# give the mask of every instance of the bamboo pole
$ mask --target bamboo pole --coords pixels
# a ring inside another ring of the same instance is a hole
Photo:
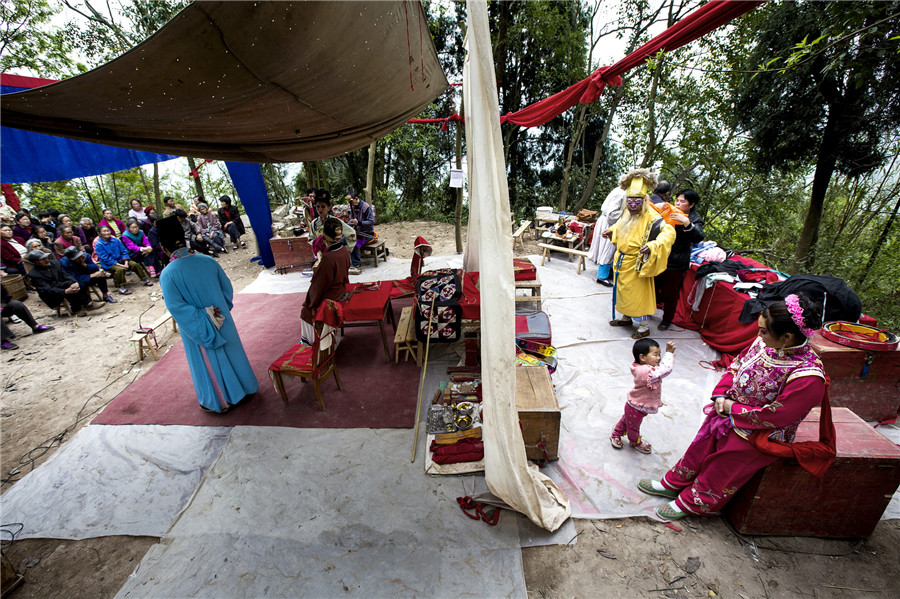
[[[413,448],[412,447],[411,463],[415,462],[420,421],[421,403],[428,362],[430,346],[432,322],[434,315],[434,304],[438,294],[436,292],[431,303],[431,310],[430,308],[426,340],[426,347],[425,358],[423,363],[417,402],[416,418]]]

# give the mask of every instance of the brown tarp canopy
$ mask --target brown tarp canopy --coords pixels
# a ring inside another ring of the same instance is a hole
[[[418,2],[387,1],[353,2],[248,2],[202,1],[191,4],[149,39],[115,60],[87,73],[37,89],[3,96],[0,119],[4,126],[146,151],[242,162],[293,162],[328,158],[367,146],[417,114],[448,87],[432,43],[425,14]]]

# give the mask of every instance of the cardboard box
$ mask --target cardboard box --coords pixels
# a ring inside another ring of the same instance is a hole
[[[558,456],[561,414],[553,386],[546,366],[519,366],[515,368],[517,393],[516,398],[518,413],[527,457],[531,460],[557,460]]]
[[[900,408],[900,350],[882,352],[862,350],[838,344],[824,338],[817,333],[810,340],[812,347],[821,358],[826,372],[831,380],[829,394],[832,406],[849,408],[861,418],[868,421],[880,421],[896,417]],[[864,372],[867,361],[868,369]]]
[[[780,459],[755,475],[726,507],[725,514],[740,533],[755,535],[781,535],[847,538],[866,537],[871,534],[900,484],[900,448],[862,420],[848,408],[832,408],[836,433],[836,460],[820,481],[799,466],[795,459]],[[795,442],[819,440],[819,411],[816,407],[800,425]]]

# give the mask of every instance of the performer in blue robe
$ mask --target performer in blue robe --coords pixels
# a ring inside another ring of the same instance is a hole
[[[215,259],[205,255],[192,253],[185,247],[183,230],[176,217],[169,217],[156,222],[161,244],[171,260],[160,276],[159,280],[166,306],[178,325],[198,400],[203,410],[223,413],[257,391],[258,383],[242,345],[231,313],[233,290],[230,280]],[[218,329],[206,308],[213,309],[217,318],[222,321]]]

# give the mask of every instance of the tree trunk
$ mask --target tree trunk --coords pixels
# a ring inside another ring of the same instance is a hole
[[[586,126],[586,115],[587,105],[582,103],[577,117],[573,125],[573,134],[570,140],[566,158],[559,204],[559,211],[566,211],[568,191],[573,158],[579,140]]]
[[[143,188],[144,188],[145,195],[148,199],[152,197],[149,186],[147,180],[143,171],[143,167],[137,167],[137,169],[141,179]]]
[[[159,168],[158,163],[153,163],[153,174],[154,196],[154,200],[156,209],[158,214],[162,214],[163,210],[160,189]]]
[[[116,176],[115,172],[110,173],[112,184],[113,196],[115,208],[115,212],[117,216],[121,216],[123,214],[121,210],[121,204],[118,191],[117,185]]]
[[[196,191],[196,195],[203,197],[204,195],[202,184],[196,164],[195,159],[191,157],[187,157],[188,164],[191,172],[197,171],[197,176],[193,178],[194,183]]]
[[[87,184],[86,178],[82,177],[81,180],[85,190],[87,197],[92,209],[94,218],[94,224],[98,223],[102,216],[102,213],[98,207],[91,193]]]
[[[809,270],[814,262],[813,253],[817,239],[827,190],[836,165],[836,154],[834,149],[838,143],[837,122],[840,117],[837,113],[837,107],[832,105],[820,145],[812,187],[809,207],[798,242],[794,257],[798,268]]]
[[[376,146],[377,142],[373,141],[368,148],[368,154],[367,169],[365,193],[366,199],[370,204],[374,204],[374,175],[376,155]]]
[[[625,83],[624,80],[622,86],[616,88],[611,106],[605,122],[603,131],[596,144],[590,174],[583,193],[580,199],[573,209],[575,213],[584,208],[587,202],[591,197],[596,180],[599,164],[603,154],[603,150],[618,106],[623,96],[623,91]]]
[[[873,248],[872,253],[867,263],[865,268],[861,270],[856,287],[860,289],[868,273],[874,265],[877,257],[886,240],[898,213],[900,209],[900,199],[898,199],[888,220]]]
[[[456,202],[454,215],[455,231],[455,240],[457,253],[462,253],[463,249],[462,228],[461,219],[463,199],[463,188],[461,187],[456,190]],[[464,125],[462,121],[456,121],[456,169],[462,170],[462,132]],[[459,115],[464,116],[464,105],[461,99],[459,110]]]
[[[102,175],[97,175],[96,180],[99,194],[101,202],[100,211],[101,216],[104,208],[108,207],[108,204],[105,193],[103,189]]]

